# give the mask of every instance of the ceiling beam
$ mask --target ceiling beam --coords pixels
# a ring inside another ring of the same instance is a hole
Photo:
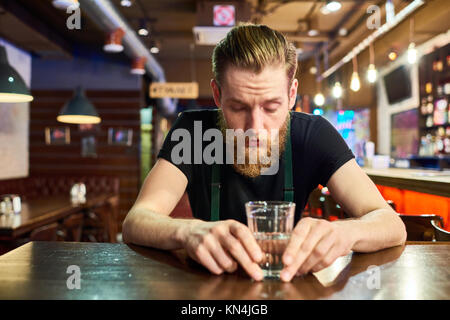
[[[10,13],[15,16],[26,25],[40,34],[60,48],[63,52],[72,57],[73,47],[71,43],[70,43],[41,20],[15,1],[5,0],[0,0],[0,6],[6,11]]]

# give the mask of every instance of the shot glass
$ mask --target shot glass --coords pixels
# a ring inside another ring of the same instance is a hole
[[[295,208],[295,203],[282,201],[252,201],[245,204],[248,225],[261,249],[263,253],[263,260],[259,263],[264,275],[264,279],[280,279],[280,274],[283,268],[282,257],[290,238],[293,227]]]

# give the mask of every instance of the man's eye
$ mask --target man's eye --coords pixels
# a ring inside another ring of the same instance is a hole
[[[278,104],[274,105],[270,105],[265,107],[265,110],[270,113],[273,113],[277,111],[278,109]]]
[[[233,106],[232,105],[231,109],[236,112],[241,111],[242,111],[246,108],[245,107],[237,105]]]

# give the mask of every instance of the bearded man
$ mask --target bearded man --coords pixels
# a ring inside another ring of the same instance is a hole
[[[282,34],[263,25],[243,24],[233,28],[214,49],[212,64],[214,78],[210,81],[217,110],[197,110],[181,114],[172,127],[158,155],[158,159],[145,181],[138,197],[123,223],[123,238],[125,242],[169,250],[185,248],[189,255],[213,273],[234,272],[239,265],[255,280],[262,280],[264,274],[258,264],[263,258],[263,254],[247,224],[244,205],[247,201],[262,200],[286,200],[286,193],[296,205],[295,226],[282,259],[284,266],[281,276],[282,281],[290,281],[294,276],[318,271],[330,265],[339,257],[352,252],[370,252],[402,244],[406,241],[405,227],[400,218],[381,196],[376,187],[355,161],[353,154],[335,128],[321,116],[291,111],[296,101],[298,82],[296,78],[297,60],[295,49]],[[319,184],[328,188],[332,196],[351,218],[332,221],[301,216],[309,195]],[[179,161],[175,151],[181,132],[195,135],[195,126],[200,123],[203,131],[213,129],[223,133],[223,153],[216,149],[214,164],[204,158],[209,141],[202,141],[200,150],[194,147],[195,142],[191,139],[192,149],[179,157],[184,160],[189,155],[198,160]],[[188,194],[194,219],[175,219],[168,217],[186,190]]]

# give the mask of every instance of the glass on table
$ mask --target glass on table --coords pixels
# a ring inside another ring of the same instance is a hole
[[[292,232],[294,219],[295,207],[295,203],[282,201],[252,201],[245,204],[248,226],[253,234],[263,253],[263,259],[260,264],[265,279],[280,279],[280,274],[283,268],[282,257],[290,238]]]

